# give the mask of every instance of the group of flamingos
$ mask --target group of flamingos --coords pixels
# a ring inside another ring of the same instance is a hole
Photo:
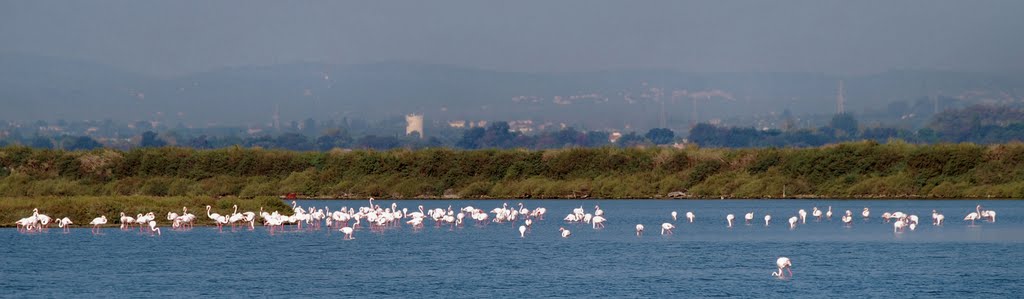
[[[373,228],[401,225],[401,220],[414,227],[421,227],[428,218],[438,225],[446,224],[453,226],[461,225],[467,216],[478,223],[485,223],[490,219],[496,223],[507,222],[516,223],[518,218],[524,221],[518,230],[523,238],[535,219],[542,219],[547,210],[541,206],[530,211],[520,202],[517,208],[506,203],[488,212],[470,205],[454,211],[450,205],[446,209],[438,208],[427,210],[420,204],[417,211],[410,212],[407,208],[399,209],[396,202],[385,208],[373,203],[374,199],[370,197],[368,205],[357,209],[343,207],[339,210],[331,212],[329,206],[322,209],[301,207],[292,201],[292,215],[287,216],[275,211],[271,213],[260,210],[259,214],[249,211],[239,213],[236,204],[231,214],[223,215],[213,212],[211,206],[206,206],[206,216],[222,230],[224,225],[245,226],[254,230],[256,221],[260,220],[272,234],[286,225],[295,225],[297,230],[302,230],[303,224],[312,229],[319,229],[323,223],[344,233],[346,239],[352,239],[353,229],[359,227],[363,219]],[[34,209],[32,216],[15,221],[19,231],[30,232],[44,229],[55,223],[66,231],[73,222],[67,217],[55,219]],[[121,230],[127,230],[136,225],[141,232],[148,229],[151,234],[161,234],[154,212],[139,214],[133,217],[121,212],[119,220]],[[588,223],[595,229],[603,228],[607,219],[602,209],[595,205],[593,213],[588,213],[582,206],[575,208],[563,220],[568,223]],[[884,222],[893,222],[894,232],[901,232],[906,229],[915,230],[919,220],[918,216],[897,211],[884,213],[880,216]],[[180,215],[174,212],[168,212],[166,218],[175,230],[191,229],[197,219],[196,215],[189,213],[187,207],[183,207]],[[977,205],[975,211],[965,216],[964,221],[974,222],[980,220],[996,221],[996,210],[983,210],[981,205]],[[798,224],[806,224],[808,214],[806,210],[801,209],[787,220],[790,228],[795,229]],[[826,212],[814,207],[809,215],[819,220],[834,216],[830,205]],[[92,220],[93,232],[98,233],[101,226],[108,224],[107,216],[103,215]],[[934,209],[932,215],[932,225],[942,226],[945,216]],[[661,224],[661,235],[672,234],[676,226],[669,221]],[[853,212],[847,209],[841,219],[845,226],[853,225]],[[754,211],[743,215],[748,226],[754,221]],[[732,227],[736,217],[728,213],[725,218],[728,227]],[[690,210],[684,214],[688,222],[693,223],[696,215]],[[570,230],[560,226],[560,235],[566,238],[572,235]],[[866,220],[870,218],[871,211],[866,206],[860,214]],[[643,224],[636,224],[636,235],[642,235],[645,228]],[[770,225],[773,216],[767,214],[762,217],[766,226]],[[670,214],[673,222],[678,221],[678,213],[672,210]]]
[[[249,211],[239,213],[236,204],[231,214],[223,215],[213,212],[211,206],[206,206],[206,216],[222,230],[224,225],[231,225],[233,230],[239,226],[247,226],[251,230],[255,228],[256,221],[260,220],[270,233],[284,229],[285,224],[294,225],[296,230],[302,230],[304,223],[308,229],[320,230],[322,223],[330,229],[337,229],[344,235],[344,239],[354,239],[353,232],[364,220],[371,229],[380,229],[391,226],[399,226],[402,222],[415,228],[420,228],[428,218],[437,226],[445,225],[460,226],[467,216],[479,224],[508,222],[514,224],[521,219],[523,224],[518,227],[520,237],[524,237],[534,220],[542,220],[547,208],[540,207],[530,210],[521,203],[511,207],[506,203],[488,212],[470,205],[453,211],[452,206],[427,210],[420,204],[417,211],[410,211],[406,208],[399,209],[396,202],[385,208],[373,203],[375,199],[369,198],[369,205],[356,208],[342,208],[331,213],[329,206],[319,209],[311,207],[303,208],[292,200],[292,215],[286,216],[276,211],[269,213],[261,208],[259,214]],[[44,230],[54,223],[67,232],[73,222],[67,217],[53,219],[33,208],[33,215],[16,221],[19,231],[28,232]],[[136,225],[141,232],[148,230],[150,234],[161,235],[154,213],[138,214],[134,217],[121,212],[119,220],[121,230],[131,230]],[[602,209],[596,205],[590,214],[582,206],[575,208],[563,220],[568,223],[588,223],[594,229],[603,228],[607,219]],[[901,232],[906,228],[915,231],[919,216],[896,211],[882,213],[883,222],[893,222],[894,232]],[[188,212],[187,207],[183,207],[182,213],[168,212],[166,218],[174,230],[187,230],[193,227],[197,216]],[[975,211],[965,216],[964,221],[987,220],[995,223],[997,213],[993,210],[983,210],[981,205],[977,205]],[[776,262],[778,270],[771,275],[783,278],[786,269],[792,277],[792,261],[786,257],[780,257]],[[798,223],[806,224],[808,212],[801,208],[788,221],[790,228],[795,229]],[[672,234],[676,226],[672,223],[678,220],[678,212],[671,211],[672,222],[662,223],[661,235]],[[833,213],[830,205],[826,212],[814,207],[809,215],[820,221],[824,218],[831,219]],[[107,216],[103,215],[90,221],[93,233],[99,233],[100,227],[107,224]],[[933,209],[932,214],[932,225],[942,226],[945,216]],[[841,219],[845,226],[853,225],[853,212],[847,209]],[[558,229],[562,238],[568,238],[573,234],[563,226]],[[748,226],[754,221],[754,211],[743,215]],[[735,219],[735,214],[726,214],[727,227],[731,228]],[[684,213],[689,224],[694,222],[695,214],[691,211]],[[866,206],[860,214],[866,221],[872,213]],[[637,237],[644,233],[644,224],[636,224]],[[762,217],[766,226],[770,225],[773,216],[767,214]]]

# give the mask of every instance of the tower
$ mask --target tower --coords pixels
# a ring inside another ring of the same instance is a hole
[[[414,113],[406,115],[407,126],[406,129],[406,135],[411,135],[414,131],[418,133],[420,139],[424,138],[423,125],[423,114],[416,114]]]
[[[273,121],[273,126],[276,131],[280,131],[281,130],[280,121],[279,108],[279,104],[275,104],[275,106],[274,113],[272,117]]]
[[[845,105],[844,87],[844,83],[843,80],[839,80],[838,86],[837,99],[837,114],[843,114],[845,111],[844,105]]]

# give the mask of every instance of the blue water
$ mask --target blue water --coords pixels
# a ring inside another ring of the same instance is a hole
[[[810,200],[774,201],[531,200],[523,202],[530,208],[542,206],[549,210],[546,219],[535,223],[524,239],[519,237],[518,225],[492,223],[482,227],[469,220],[464,227],[434,226],[431,220],[418,231],[406,226],[371,232],[365,225],[354,233],[355,240],[344,240],[337,231],[289,231],[272,235],[260,226],[254,231],[198,227],[189,231],[164,230],[162,237],[110,228],[95,236],[86,228],[77,228],[66,234],[59,229],[25,235],[13,229],[0,229],[0,289],[4,297],[220,296],[355,297],[577,297],[588,295],[619,297],[818,297],[847,295],[933,297],[1019,297],[1024,288],[1024,206],[1018,201],[836,201]],[[605,228],[596,230],[585,224],[566,224],[560,219],[582,204],[590,213],[598,203],[609,218]],[[916,231],[896,232],[879,218],[882,212],[897,210],[921,216],[921,224]],[[810,215],[807,223],[791,231],[785,221],[798,210],[833,206],[833,220],[814,221]],[[505,201],[398,201],[399,206],[415,210],[420,203],[428,208],[470,205],[490,211]],[[998,211],[997,223],[979,222],[973,226],[960,220],[977,204]],[[777,256],[792,258],[794,277],[780,280],[771,276]],[[366,201],[303,201],[299,205],[336,208],[366,205]],[[660,223],[671,221],[670,211],[680,212],[675,235],[659,236]],[[932,208],[944,213],[948,222],[940,228],[930,225]],[[838,218],[848,208],[856,215],[853,227],[844,227]],[[754,225],[743,225],[743,215],[750,210],[756,212]],[[725,214],[734,213],[738,220],[734,228],[726,228]],[[647,226],[647,234],[638,238],[633,232],[637,222]],[[858,216],[863,207],[871,207],[872,217],[868,222]],[[684,223],[685,211],[696,213],[696,223]],[[560,225],[574,232],[567,240],[559,236]],[[762,216],[767,212],[773,216],[773,224],[765,228]],[[386,207],[392,202],[380,200],[375,202]]]

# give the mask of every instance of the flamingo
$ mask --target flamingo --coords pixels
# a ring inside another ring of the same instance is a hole
[[[690,223],[692,223],[694,222],[695,214],[694,216],[693,212],[687,212],[686,215],[687,218]]]
[[[217,213],[211,213],[212,206],[208,205],[206,207],[208,218],[209,218],[213,220],[217,220],[221,215]],[[293,203],[292,201],[293,205],[294,206],[296,202],[294,200]],[[300,210],[302,209],[300,208],[299,208]]]
[[[38,213],[38,209],[34,209],[34,215],[39,223],[39,227],[42,228],[48,228],[49,223],[53,219],[47,215]]]
[[[532,219],[527,218],[529,219],[525,219],[524,224],[528,227],[530,227],[531,226],[533,221],[532,220]]]
[[[903,231],[904,227],[906,226],[906,222],[904,220],[900,219],[901,220],[898,220],[893,223],[894,228],[894,232],[899,232]]]
[[[672,230],[676,227],[670,223],[663,223],[662,226],[661,234],[664,235],[665,235],[667,231],[667,234],[673,234],[673,232]]]
[[[971,223],[972,227],[974,225],[976,220],[980,219],[979,213],[975,212],[970,212],[964,219],[964,221],[971,221],[972,225]]]
[[[560,227],[559,230],[561,232],[561,236],[564,238],[568,238],[571,234],[571,232],[567,229],[563,228],[565,227]]]
[[[862,217],[866,219],[869,218],[870,214],[869,208],[865,207],[861,213]]]
[[[744,217],[745,217],[745,223],[749,226],[754,218],[754,213],[752,212],[748,212],[750,213],[746,213]]]
[[[525,225],[521,225],[518,230],[519,230],[522,239],[523,238],[525,237],[525,233],[527,229]]]
[[[807,213],[804,209],[800,209],[798,212],[801,222],[801,224],[806,224],[806,219]]]
[[[604,228],[604,223],[606,220],[604,217],[600,216],[594,216],[591,220],[593,228],[595,229],[599,226],[602,228]]]
[[[99,229],[100,226],[105,224],[107,223],[107,219],[105,215],[93,219],[90,223],[90,225],[93,225],[93,232],[94,234],[98,233]]]
[[[19,232],[23,231],[23,230],[27,232],[28,231],[32,230],[32,226],[34,225],[35,221],[32,217],[26,217],[28,218],[23,218],[16,221],[16,223],[18,227]]]
[[[671,214],[671,216],[674,222],[675,221],[677,220],[677,215],[678,215],[676,211],[672,211]]]
[[[339,231],[343,233],[346,236],[342,239],[350,239],[348,240],[354,239],[353,234],[353,228],[351,227],[345,226],[347,227],[342,227]],[[421,218],[416,218],[419,219]]]
[[[990,218],[991,221],[994,222],[996,221],[996,212],[993,210],[983,210],[981,209],[981,205],[977,205],[976,209],[978,213],[980,218],[978,219],[985,218]]]
[[[644,226],[641,224],[637,224],[636,227],[636,232],[637,236],[643,235],[642,234],[644,230]]]
[[[796,216],[792,216],[794,217],[789,218],[788,223],[789,221],[790,227],[791,229],[795,229],[798,221],[798,217]]]
[[[791,260],[787,257],[779,257],[777,260],[778,271],[772,273],[773,277],[778,277],[783,278],[785,277],[783,273],[784,269],[788,271],[791,278],[793,275],[791,269],[792,265]]]
[[[852,222],[852,216],[850,215],[845,215],[841,217],[842,222],[846,225],[849,226]]]
[[[595,205],[595,209],[594,216],[603,216],[604,212],[599,206]]]
[[[728,223],[728,227],[730,228],[732,227],[732,223],[735,217],[733,214],[728,214],[726,217]]]
[[[933,225],[940,226],[941,226],[945,216],[939,213],[935,210],[933,210],[932,219],[933,217]]]
[[[134,224],[135,218],[130,216],[126,216],[124,212],[122,212],[121,211],[120,224],[121,222],[120,229],[125,230],[127,225],[128,228],[132,227],[131,226],[133,222]]]
[[[908,221],[912,223],[913,224],[918,224],[919,222],[919,217],[916,215],[910,215],[908,216],[907,217]]]
[[[157,235],[161,235],[162,234],[160,228],[157,227],[157,222],[154,220],[148,222],[151,231],[151,235],[154,231]]]
[[[833,215],[832,208],[833,207],[829,206],[827,211],[826,214],[826,218],[831,219],[832,215]]]
[[[771,219],[771,215],[766,214],[766,215],[764,216],[765,226],[769,226],[770,221]]]
[[[813,207],[812,216],[816,217],[816,221],[820,221],[822,217],[822,211],[817,208],[818,207]]]
[[[65,217],[58,220],[57,221],[59,227],[64,229],[65,233],[69,231],[69,227],[72,223],[72,221],[67,217]]]

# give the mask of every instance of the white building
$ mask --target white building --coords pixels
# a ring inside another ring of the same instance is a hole
[[[424,130],[423,132],[424,124],[423,114],[407,114],[406,117],[407,124],[406,131],[406,135],[411,135],[414,131],[418,133],[421,139],[424,137]]]

